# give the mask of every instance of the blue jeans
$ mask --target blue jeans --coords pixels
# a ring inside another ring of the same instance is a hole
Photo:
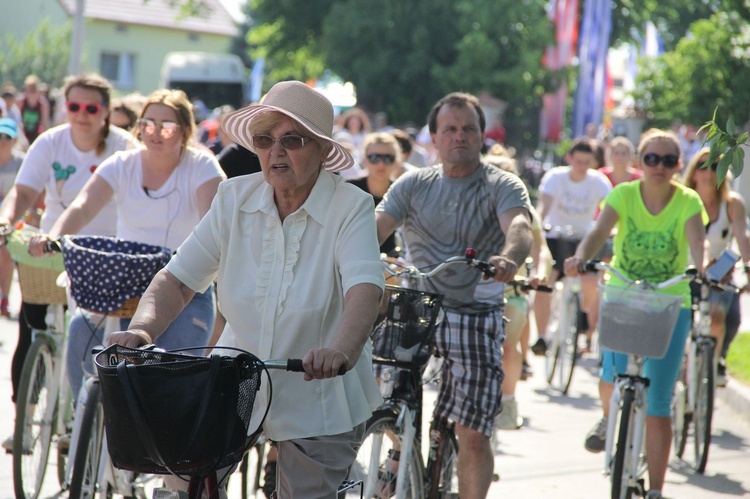
[[[197,293],[178,316],[155,342],[158,347],[168,350],[197,346],[206,346],[210,338],[216,316],[215,299],[212,285],[203,293]],[[80,390],[85,372],[90,374],[94,372],[93,362],[90,353],[92,347],[103,344],[105,321],[92,321],[88,312],[77,309],[70,323],[68,332],[67,375],[75,398]],[[120,320],[120,326],[122,330],[128,330],[131,318]],[[202,355],[204,351],[193,351],[193,355]]]

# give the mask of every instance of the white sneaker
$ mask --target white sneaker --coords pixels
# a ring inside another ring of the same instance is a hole
[[[511,430],[519,429],[523,424],[523,418],[518,416],[518,409],[515,397],[514,399],[502,402],[502,408],[500,414],[497,415],[495,419],[495,425],[496,429]]]
[[[12,454],[13,450],[13,441],[14,443],[13,435],[11,435],[2,442],[2,448],[4,449],[6,453],[11,454]]]

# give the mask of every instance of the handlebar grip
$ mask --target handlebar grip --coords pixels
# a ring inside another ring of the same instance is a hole
[[[585,263],[579,268],[579,272],[586,273],[595,273],[598,271],[597,266],[600,262],[597,260],[590,260]]]
[[[62,252],[61,246],[59,242],[60,241],[47,241],[44,245],[44,252],[47,253],[58,253]]]
[[[302,359],[287,359],[287,365],[286,370],[293,372],[306,372],[302,364]],[[344,375],[347,371],[345,365],[341,365],[337,374],[338,375]]]
[[[552,293],[554,289],[552,286],[543,285],[539,285],[535,288],[537,292],[538,291],[550,293]]]

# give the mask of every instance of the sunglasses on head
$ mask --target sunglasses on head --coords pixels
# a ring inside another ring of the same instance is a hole
[[[67,101],[66,104],[67,111],[73,114],[77,113],[84,109],[87,114],[94,115],[100,112],[103,106],[101,103],[79,102],[71,101]]]
[[[718,168],[718,162],[715,162],[711,164],[710,165],[705,162],[702,162],[697,165],[698,170],[699,169],[709,169],[715,172]]]
[[[0,134],[0,140],[7,141],[13,140],[13,139],[10,135],[4,134]]]
[[[157,126],[159,129],[159,133],[162,139],[167,140],[174,136],[177,131],[181,128],[176,122],[165,121],[158,125],[154,120],[142,118],[138,122],[142,133],[146,135],[152,135],[156,134]]]
[[[387,165],[392,165],[395,161],[395,156],[387,154],[379,154],[373,153],[366,156],[367,160],[371,163],[377,163],[381,162],[381,161]]]
[[[294,150],[302,148],[307,143],[313,139],[296,135],[286,135],[276,139],[268,135],[254,135],[252,138],[253,146],[259,149],[271,149],[277,141],[278,141],[285,150]]]
[[[679,156],[672,154],[663,155],[663,156],[653,153],[649,153],[644,155],[642,159],[643,163],[650,167],[655,167],[661,162],[665,168],[672,169],[676,167],[679,162]]]

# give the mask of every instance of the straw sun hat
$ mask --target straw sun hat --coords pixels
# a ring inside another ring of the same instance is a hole
[[[347,169],[353,166],[354,161],[350,153],[340,144],[332,138],[334,115],[332,104],[325,96],[300,81],[286,81],[275,84],[262,100],[260,104],[247,107],[232,113],[223,120],[222,125],[223,130],[237,143],[250,150],[255,152],[249,127],[254,118],[263,112],[272,111],[283,113],[301,124],[310,134],[331,144],[332,148],[322,164],[327,171],[338,171]]]

